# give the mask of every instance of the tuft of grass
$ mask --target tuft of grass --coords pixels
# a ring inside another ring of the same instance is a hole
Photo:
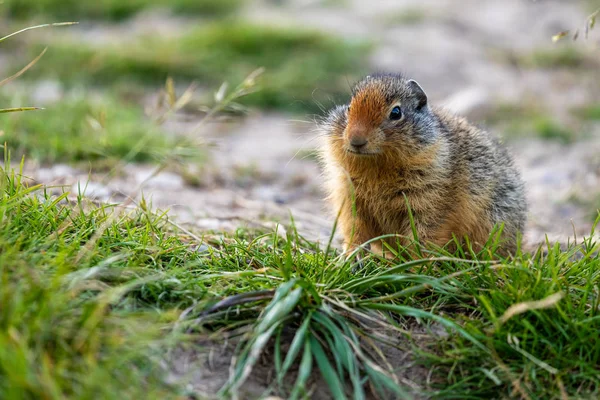
[[[164,236],[164,218],[137,212],[110,225],[87,258],[75,262],[79,249],[111,214],[111,206],[88,206],[81,198],[73,203],[67,200],[67,192],[53,196],[40,186],[29,187],[18,171],[11,170],[7,158],[0,170],[0,305],[0,398],[41,398],[54,399],[77,398],[178,398],[180,391],[164,381],[164,370],[159,366],[165,351],[177,341],[186,341],[184,334],[173,333],[172,326],[178,315],[177,310],[149,308],[140,297],[135,301],[131,293],[141,293],[149,281],[158,278],[161,268],[178,266],[195,257],[177,237]]]
[[[597,61],[592,55],[577,47],[571,45],[567,46],[562,46],[550,49],[544,49],[536,50],[526,55],[519,56],[519,63],[523,66],[531,68],[582,68],[588,66],[597,66]]]
[[[209,16],[229,14],[243,4],[243,0],[129,0],[125,1],[115,0],[86,1],[68,0],[5,0],[0,9],[0,13],[4,13],[7,17],[24,19],[43,15],[57,18],[84,19],[123,20],[140,11],[151,8],[166,8],[176,13],[204,15]]]
[[[542,111],[538,104],[533,101],[524,101],[517,103],[503,102],[495,105],[484,117],[486,123],[495,125],[509,121],[513,121],[517,120],[520,121],[535,118],[542,115]]]
[[[506,137],[512,137],[535,136],[550,140],[556,140],[565,143],[570,143],[577,139],[577,133],[571,128],[560,123],[553,118],[542,111],[536,104],[528,102],[524,102],[519,104],[505,103],[497,105],[485,118],[486,124],[502,126]]]
[[[443,389],[437,395],[441,397],[458,393],[468,393],[474,397],[496,396],[499,390],[506,390],[506,395],[524,398],[597,397],[599,384],[596,355],[599,343],[591,333],[599,328],[596,307],[597,301],[594,276],[600,262],[598,255],[599,245],[589,239],[583,247],[569,246],[566,250],[557,245],[549,245],[548,254],[520,257],[503,267],[488,269],[472,282],[457,285],[459,293],[468,287],[464,313],[470,316],[461,318],[464,328],[476,335],[486,336],[484,342],[490,351],[488,359],[479,349],[466,349],[463,340],[452,339],[442,342],[428,364],[444,364],[448,366]]]
[[[138,162],[144,162],[160,160],[174,153],[186,153],[198,161],[202,159],[201,151],[191,144],[164,132],[146,116],[139,107],[119,99],[117,96],[107,95],[96,98],[89,96],[72,95],[35,114],[9,114],[2,116],[2,139],[19,156],[26,155],[44,163],[102,161],[103,165],[114,164],[123,159]]]
[[[591,121],[600,121],[600,103],[594,103],[584,106],[583,106],[573,110],[573,113],[580,118]]]
[[[143,83],[160,84],[168,76],[216,85],[224,81],[232,82],[240,81],[257,67],[265,67],[265,73],[260,82],[260,90],[244,99],[244,103],[267,108],[281,108],[293,110],[318,110],[319,93],[331,93],[335,96],[348,93],[348,82],[364,71],[369,46],[362,43],[350,42],[313,31],[260,26],[237,21],[226,21],[199,27],[176,39],[156,36],[125,40],[121,43],[88,48],[80,42],[55,42],[45,57],[44,63],[37,66],[28,76],[54,77],[68,83],[119,84]],[[32,51],[37,51],[37,46],[32,46]]]
[[[533,125],[533,129],[536,134],[540,137],[546,139],[553,140],[557,140],[564,143],[568,143],[573,142],[576,136],[575,133],[553,120],[548,117],[539,117],[532,121]]]
[[[427,14],[424,9],[420,8],[406,8],[390,14],[387,14],[383,17],[387,25],[391,26],[400,25],[416,25],[424,22],[427,18]]]
[[[586,215],[589,221],[594,222],[600,215],[600,192],[596,191],[585,193],[574,193],[569,196],[568,202],[572,203],[578,206],[582,209],[587,210]]]
[[[514,258],[498,260],[493,251],[497,243],[493,236],[485,250],[466,261],[464,252],[449,254],[441,249],[429,254],[429,259],[411,260],[400,257],[393,262],[368,256],[358,274],[354,265],[311,246],[307,249],[296,233],[286,239],[272,238],[272,242],[261,241],[266,247],[238,244],[224,246],[230,268],[237,258],[231,252],[243,251],[246,260],[250,260],[257,272],[233,275],[231,270],[220,275],[235,290],[204,311],[197,322],[205,326],[229,324],[233,326],[248,325],[230,380],[220,393],[225,397],[233,395],[247,379],[261,357],[272,357],[275,369],[273,386],[276,393],[289,393],[291,398],[299,398],[312,388],[306,386],[311,372],[316,370],[323,378],[334,398],[364,398],[369,390],[396,398],[410,398],[410,391],[397,381],[380,347],[385,335],[373,333],[395,328],[403,330],[411,339],[411,330],[405,330],[415,318],[447,331],[447,335],[415,339],[415,348],[400,348],[415,355],[416,361],[430,369],[433,385],[419,391],[435,398],[461,397],[484,398],[496,397],[555,398],[563,394],[590,397],[598,394],[600,347],[595,335],[599,326],[596,289],[599,282],[595,271],[600,267],[599,244],[588,238],[583,246],[569,246],[565,249],[549,244],[547,253],[527,254],[519,252]],[[292,380],[288,376],[292,365],[298,366]],[[370,382],[370,388],[363,387],[365,381]]]

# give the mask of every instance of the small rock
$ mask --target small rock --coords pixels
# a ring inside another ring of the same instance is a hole
[[[279,195],[275,195],[274,200],[275,203],[279,205],[283,205],[287,203],[286,198],[285,198],[281,195],[277,194]]]
[[[274,187],[268,186],[259,186],[254,191],[257,199],[264,201],[273,201],[273,199],[277,196],[277,192]]]
[[[112,192],[109,188],[104,185],[100,183],[92,182],[83,182],[79,181],[72,186],[71,192],[75,194],[80,194],[89,198],[97,199],[102,200],[106,200],[110,198]]]
[[[148,187],[157,188],[163,190],[179,190],[184,188],[184,179],[177,174],[168,172],[162,172],[151,178],[146,182],[145,186]],[[144,171],[140,171],[135,174],[135,178],[138,183],[144,182],[146,180],[151,176],[153,170],[146,170]]]
[[[220,229],[222,225],[221,220],[220,220],[216,218],[205,218],[198,220],[196,223],[197,227],[198,227],[204,230],[211,230],[216,231]]]
[[[59,81],[51,80],[44,80],[37,84],[32,94],[32,100],[33,104],[44,106],[50,104],[55,103],[60,100],[63,96],[64,92],[62,86]]]
[[[170,209],[177,217],[177,222],[183,224],[190,224],[195,222],[197,217],[194,213],[193,209],[189,207],[176,204],[170,205]]]
[[[65,178],[71,178],[76,175],[77,171],[71,167],[67,165],[61,164],[57,164],[53,166],[48,168],[41,168],[36,171],[35,176],[36,180],[43,183],[49,183],[54,182],[58,180],[65,180]]]
[[[209,246],[208,246],[205,244],[200,244],[200,245],[195,247],[194,250],[195,252],[200,253],[205,253],[209,251]]]

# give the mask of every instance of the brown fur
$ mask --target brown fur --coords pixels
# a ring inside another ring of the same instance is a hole
[[[416,108],[404,78],[393,76],[391,80],[370,78],[360,83],[355,91],[348,110],[340,108],[333,111],[325,125],[327,136],[323,154],[329,199],[335,211],[339,211],[339,223],[344,239],[344,249],[348,251],[375,237],[388,234],[397,234],[404,245],[408,245],[413,237],[406,200],[410,206],[420,242],[444,246],[455,236],[460,239],[467,237],[477,250],[485,244],[495,224],[505,223],[506,251],[514,250],[517,231],[522,228],[524,219],[524,202],[520,180],[505,153],[497,148],[497,143],[486,133],[472,126],[464,119],[439,110]],[[361,154],[353,153],[349,140],[356,136],[368,138],[368,144],[360,149]],[[397,104],[407,113],[403,120],[396,122],[387,121],[390,111]],[[509,190],[509,207],[499,203],[498,194]],[[522,202],[512,208],[511,202]]]

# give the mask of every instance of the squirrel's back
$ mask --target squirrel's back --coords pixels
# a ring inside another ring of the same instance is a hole
[[[479,224],[485,227],[478,240],[487,240],[494,225],[503,224],[504,237],[511,243],[515,243],[517,233],[524,231],[526,218],[526,203],[524,185],[512,158],[507,150],[495,136],[468,123],[464,118],[453,115],[443,110],[435,110],[435,114],[440,122],[440,129],[448,138],[452,172],[450,176],[457,186],[455,190],[461,197],[458,202],[460,211],[453,212],[457,219],[476,225]],[[480,215],[475,219],[476,210],[480,210]],[[464,230],[469,231],[465,225]]]

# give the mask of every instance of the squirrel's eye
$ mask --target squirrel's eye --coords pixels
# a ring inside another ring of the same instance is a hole
[[[346,111],[349,112],[350,110],[350,104],[349,106],[348,104],[347,109]]]
[[[400,107],[399,106],[395,106],[392,110],[389,116],[390,119],[393,120],[397,120],[401,119],[402,115],[402,112]]]

